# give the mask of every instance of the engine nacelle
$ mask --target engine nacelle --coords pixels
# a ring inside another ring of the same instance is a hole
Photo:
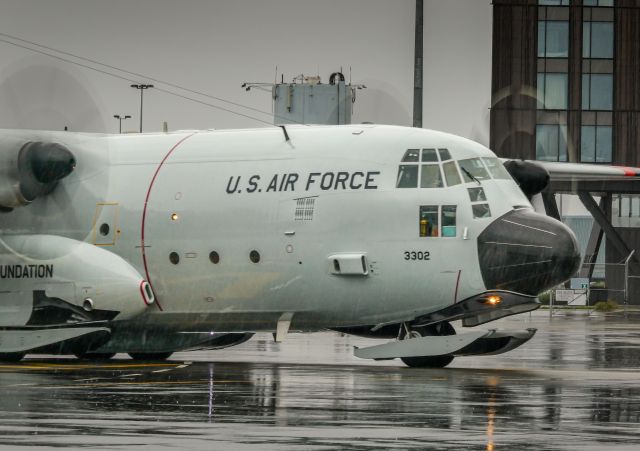
[[[0,208],[9,209],[29,204],[38,197],[47,194],[53,190],[58,182],[72,172],[76,163],[74,156],[65,146],[57,143],[35,142],[25,142],[17,137],[0,137]]]
[[[154,296],[149,285],[134,267],[119,256],[99,247],[67,238],[50,235],[18,235],[0,238],[0,279],[3,288],[0,294],[0,326],[18,326],[27,325],[40,326],[102,320],[123,320],[132,318],[144,312],[154,301]]]
[[[504,166],[520,187],[528,199],[544,190],[549,185],[550,175],[548,171],[543,167],[531,161],[517,160],[509,160],[504,163]]]

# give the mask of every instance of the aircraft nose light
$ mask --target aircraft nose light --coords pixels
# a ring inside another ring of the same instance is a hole
[[[483,298],[479,299],[479,302],[486,305],[492,306],[496,306],[502,302],[502,300],[501,296],[497,295],[490,295],[490,296]]]
[[[572,231],[559,221],[528,209],[520,209],[511,211],[494,221],[478,236],[478,250],[481,273],[487,289],[502,289],[535,296],[543,291],[553,287],[569,278],[577,271],[581,260],[576,240]]]

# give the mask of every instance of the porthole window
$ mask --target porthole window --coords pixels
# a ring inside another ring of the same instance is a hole
[[[254,250],[253,249],[250,253],[250,258],[251,262],[256,263],[258,263],[260,260],[260,255],[258,251]]]
[[[179,254],[176,252],[171,252],[169,255],[169,259],[172,264],[176,265],[179,263],[180,259]]]
[[[106,223],[104,223],[100,226],[99,231],[102,236],[106,236],[109,234],[110,228],[108,224]]]
[[[209,257],[210,261],[214,264],[218,264],[220,260],[220,257],[218,253],[219,252],[213,251],[211,253],[210,251]]]

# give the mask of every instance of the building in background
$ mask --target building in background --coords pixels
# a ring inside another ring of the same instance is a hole
[[[492,99],[490,129],[490,146],[500,157],[636,166],[640,163],[640,0],[493,0],[492,84]],[[552,183],[544,197],[547,209],[554,211],[555,193],[576,193],[595,218],[585,253],[585,262],[595,261],[604,232],[606,239],[606,262],[619,263],[625,260],[633,249],[640,249],[640,185],[636,182],[608,183],[607,182]],[[622,287],[621,271],[612,266],[607,272],[607,285]],[[633,256],[632,271],[640,276],[640,260]],[[640,286],[632,283],[630,292],[640,292]],[[601,198],[598,206],[593,196]]]

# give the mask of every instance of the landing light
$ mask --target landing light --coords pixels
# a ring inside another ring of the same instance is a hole
[[[479,301],[487,305],[494,306],[498,305],[502,300],[501,296],[495,295],[491,295]]]
[[[171,216],[171,220],[174,221],[178,220],[179,217],[177,213],[173,213]]]

